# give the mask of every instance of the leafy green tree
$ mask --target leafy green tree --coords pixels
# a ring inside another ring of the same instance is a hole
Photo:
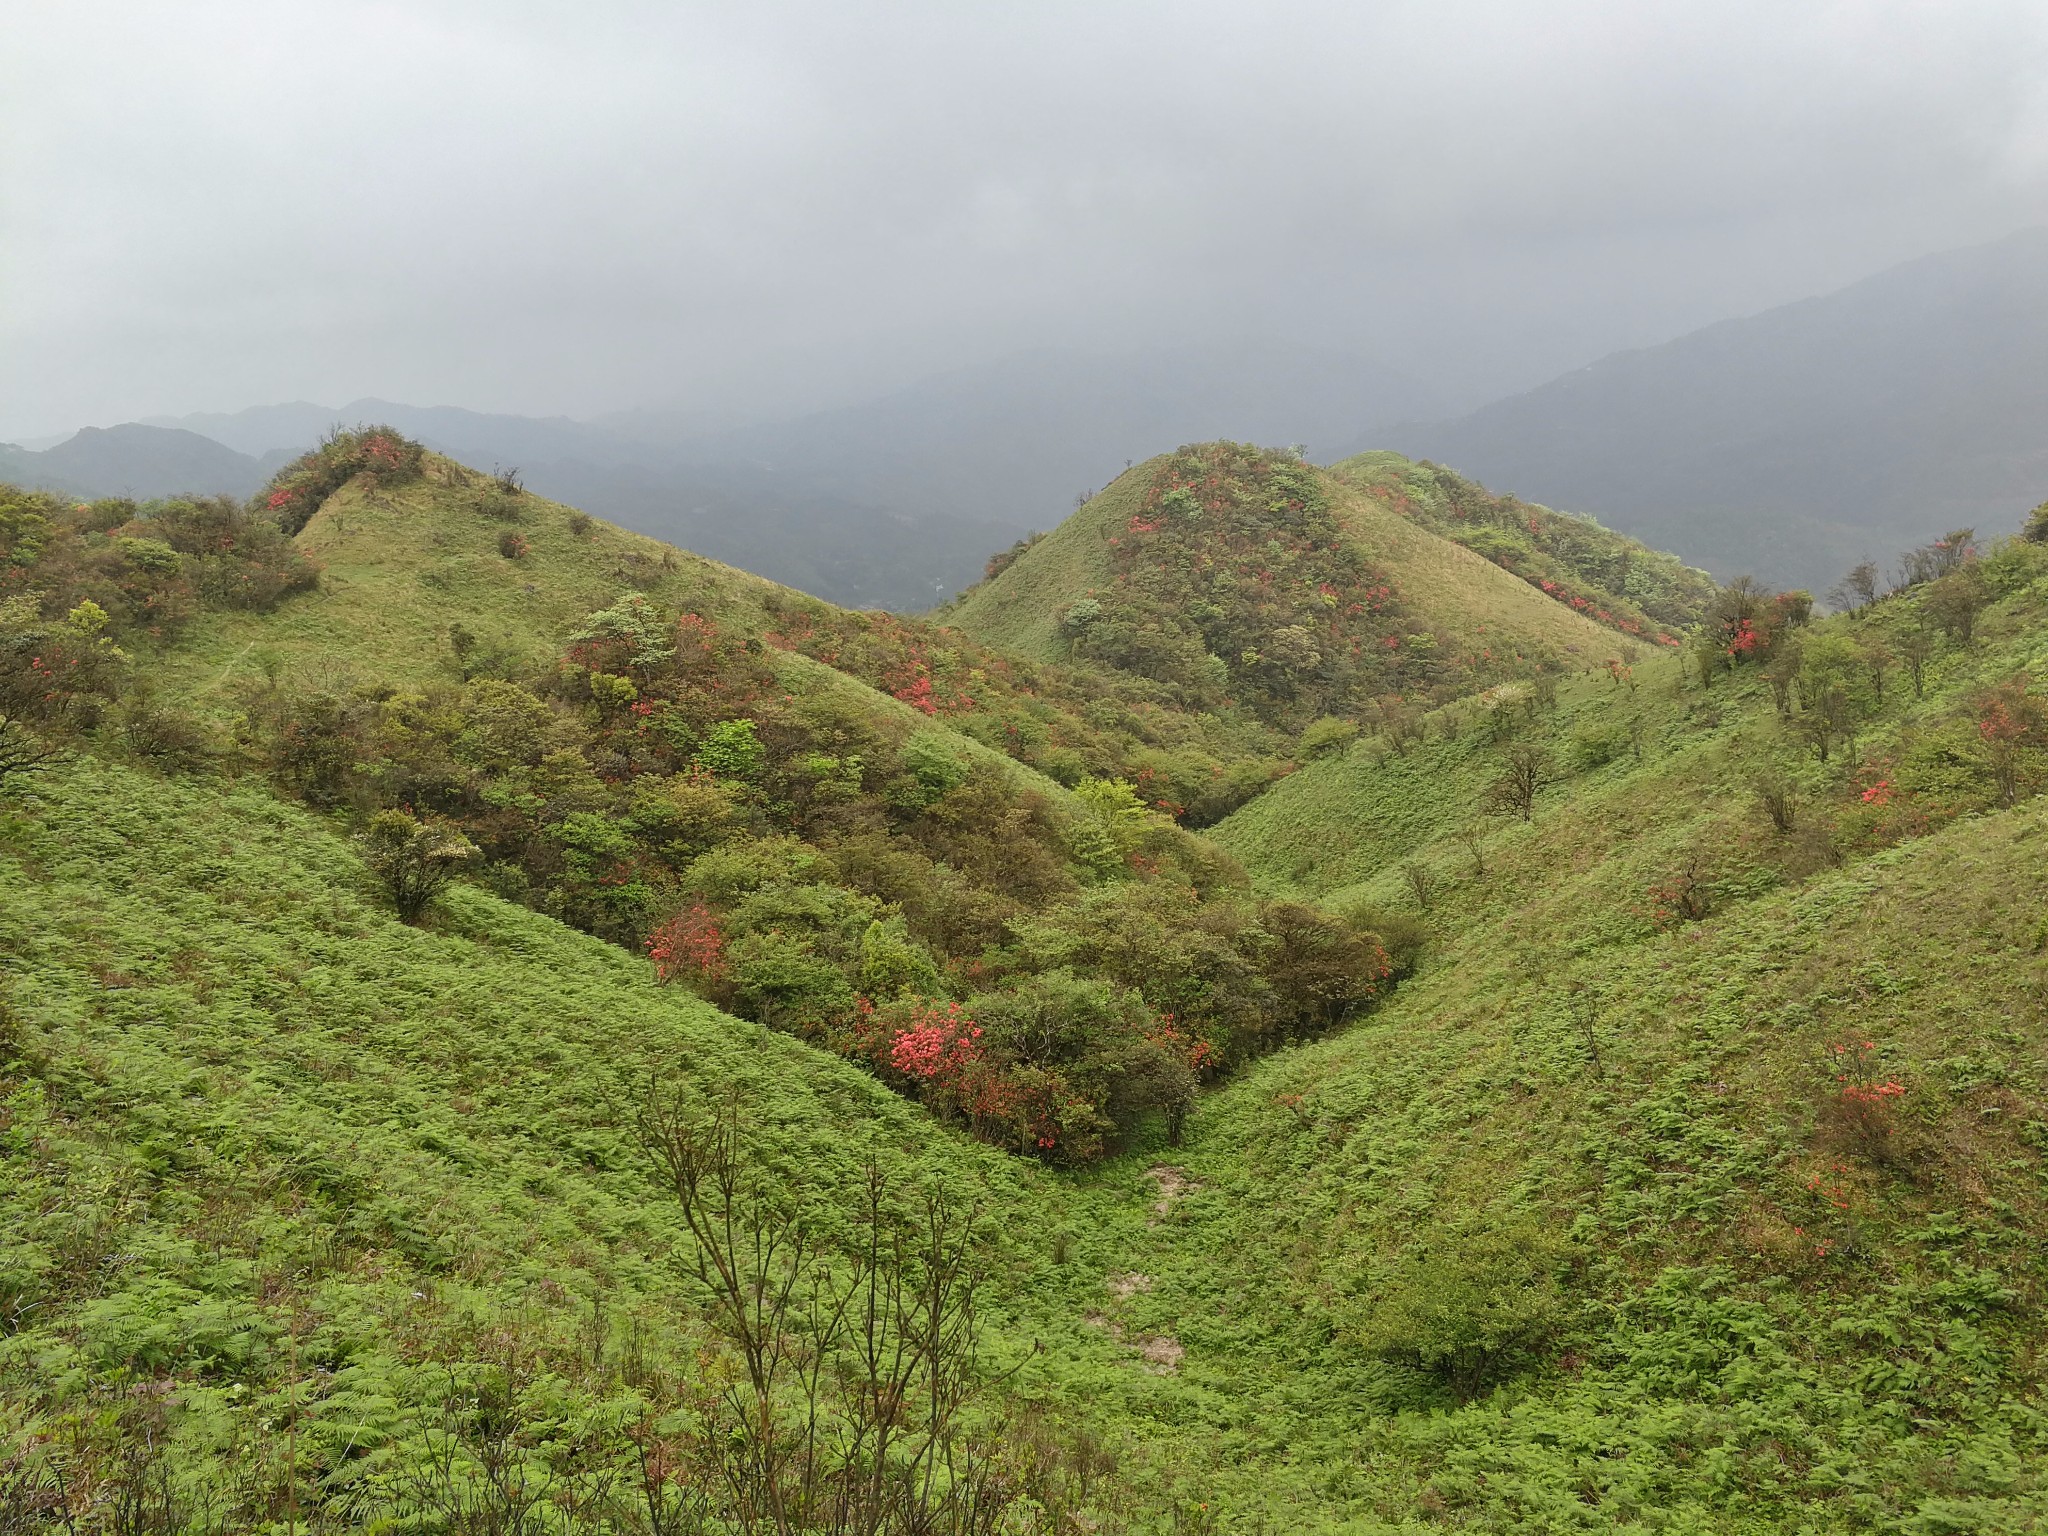
[[[1943,575],[1929,586],[1924,601],[1927,616],[1952,642],[1960,646],[1969,646],[1974,638],[1978,617],[1991,600],[1990,586],[1979,563],[1971,562]]]
[[[1812,745],[1820,761],[1827,762],[1835,745],[1852,741],[1858,726],[1874,709],[1867,654],[1855,638],[1841,633],[1814,635],[1804,644],[1796,686],[1801,708],[1796,727]]]
[[[1899,634],[1897,645],[1898,655],[1906,667],[1913,686],[1916,699],[1924,696],[1924,675],[1927,662],[1932,658],[1935,647],[1933,636],[1925,626],[1915,623]]]
[[[861,995],[876,1000],[892,999],[906,994],[933,996],[942,991],[938,969],[929,952],[909,935],[901,917],[873,920],[862,935],[859,949],[858,988]]]
[[[839,958],[820,952],[816,936],[770,930],[747,933],[733,940],[727,950],[732,987],[744,1011],[759,1022],[800,1035],[812,1035],[853,1012],[857,995]]]
[[[1262,968],[1295,1032],[1305,1034],[1336,1028],[1380,995],[1392,978],[1393,962],[1378,938],[1316,908],[1293,902],[1274,902],[1261,911],[1260,924],[1270,939],[1270,947],[1262,957]]]
[[[697,754],[697,763],[717,779],[747,784],[758,778],[767,766],[767,748],[758,738],[755,720],[744,718],[723,720],[713,727]]]
[[[1311,722],[1302,732],[1297,749],[1300,757],[1305,761],[1342,754],[1357,738],[1360,729],[1354,719],[1325,715]]]
[[[1402,1255],[1373,1288],[1358,1331],[1359,1344],[1368,1355],[1431,1372],[1460,1399],[1469,1399],[1535,1359],[1563,1321],[1564,1297],[1560,1276],[1567,1256],[1562,1244],[1531,1219],[1520,1218],[1464,1231],[1445,1230],[1427,1244]]]
[[[477,848],[456,828],[434,820],[422,820],[403,810],[387,809],[373,814],[362,838],[366,860],[388,891],[401,921],[415,924],[427,908],[465,866],[479,854]]]

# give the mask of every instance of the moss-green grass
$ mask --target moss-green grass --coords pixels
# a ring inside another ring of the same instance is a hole
[[[2048,803],[1968,814],[1935,832],[1812,874],[1762,817],[1747,772],[1768,758],[1793,773],[1813,817],[1844,776],[1781,739],[1769,691],[1752,676],[1681,688],[1675,660],[1659,657],[1628,688],[1602,675],[1570,682],[1537,728],[1564,762],[1575,735],[1630,711],[1646,715],[1645,754],[1572,773],[1540,795],[1534,818],[1483,827],[1479,870],[1464,838],[1497,755],[1481,726],[1395,754],[1376,742],[1297,774],[1215,830],[1268,887],[1412,912],[1431,932],[1428,959],[1382,1010],[1337,1037],[1281,1054],[1216,1092],[1197,1116],[1183,1163],[1203,1187],[1154,1233],[1138,1326],[1178,1317],[1193,1371],[1222,1361],[1264,1435],[1325,1463],[1359,1529],[1441,1522],[1487,1529],[2030,1530],[2048,1514],[2039,1364],[2048,1281]],[[1543,1367],[1492,1400],[1458,1408],[1362,1347],[1406,1255],[1458,1252],[1468,1232],[1531,1222],[1571,1242],[1575,1316]],[[1945,652],[1917,701],[1901,678],[1861,744],[1872,757],[2014,671],[2048,669],[2048,571],[2037,561],[1968,647]],[[1868,1039],[1875,1074],[1904,1088],[1883,1156],[1830,1129],[1841,1091],[1829,1047]],[[1709,853],[1718,907],[1704,922],[1659,926],[1650,889],[1695,848]],[[1431,872],[1431,906],[1419,912],[1402,866]]]
[[[1044,662],[1065,661],[1070,653],[1059,620],[1059,609],[1112,579],[1107,540],[1140,509],[1145,490],[1164,457],[1155,457],[1126,470],[994,579],[976,587],[941,615],[943,621],[990,645]]]
[[[1596,658],[1615,654],[1625,638],[1559,603],[1470,550],[1408,520],[1334,475],[1324,476],[1332,510],[1344,530],[1373,563],[1392,573],[1398,592],[1433,626],[1460,637],[1477,650],[1493,649],[1498,655],[1531,645],[1539,652]]]
[[[447,679],[453,658],[448,633],[459,622],[480,642],[545,664],[584,618],[631,590],[752,632],[765,627],[763,599],[780,590],[771,582],[594,519],[581,518],[582,534],[571,531],[574,510],[527,493],[507,499],[490,493],[488,479],[431,456],[423,479],[384,489],[353,481],[327,500],[295,540],[323,568],[319,588],[267,614],[213,612],[202,616],[162,660],[167,679],[198,700],[260,675],[266,665],[292,670],[348,670],[362,677],[415,685]],[[528,541],[528,554],[514,560],[499,552],[499,538],[509,530]]]

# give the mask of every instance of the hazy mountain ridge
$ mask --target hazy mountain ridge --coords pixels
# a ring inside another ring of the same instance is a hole
[[[584,422],[359,399],[337,408],[299,401],[236,412],[148,418],[147,428],[200,434],[244,456],[303,451],[330,429],[382,421],[464,462],[515,468],[536,491],[839,603],[917,611],[975,580],[990,552],[1030,529],[1049,527],[1133,459],[1208,437],[1335,444],[1360,420],[1431,409],[1429,392],[1390,370],[1342,351],[1261,343],[1112,355],[1045,350],[923,380],[872,401],[723,431],[705,416],[626,411]],[[127,487],[86,473],[65,477],[37,460],[10,470],[15,479],[85,494],[119,494]],[[226,464],[203,480],[173,484],[169,465],[149,493],[254,486],[263,476]]]
[[[0,474],[15,482],[75,495],[150,498],[186,493],[246,496],[259,487],[288,454],[243,454],[195,431],[138,423],[125,423],[106,428],[86,427],[53,447],[38,451],[0,444]]]
[[[2048,230],[2034,228],[1985,246],[1926,257],[1829,294],[1716,325],[1646,350],[1621,353],[1457,420],[1379,430],[1364,444],[1437,460],[1498,488],[1587,513],[1725,577],[1748,570],[1824,592],[1847,566],[1958,525],[2008,533],[2048,487]]]

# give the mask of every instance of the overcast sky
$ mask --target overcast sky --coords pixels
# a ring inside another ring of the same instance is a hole
[[[1257,334],[1368,353],[1465,399],[1527,385],[1603,353],[1830,288],[1908,257],[2048,222],[2048,5],[2041,0],[1820,3],[1731,0],[1374,0],[686,3],[681,0],[307,0],[0,0],[0,439],[168,412],[365,395],[540,414],[651,406],[773,413],[870,395],[923,374],[1045,344],[1119,349]]]

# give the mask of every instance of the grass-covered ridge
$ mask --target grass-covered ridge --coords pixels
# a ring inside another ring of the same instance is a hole
[[[1558,596],[1515,580],[1430,526],[1410,519],[1346,475],[1310,466],[1282,452],[1204,443],[1132,468],[1048,536],[992,564],[995,573],[946,611],[949,621],[993,644],[1049,659],[1080,657],[1163,680],[1201,708],[1229,702],[1296,727],[1318,710],[1351,714],[1381,696],[1448,698],[1501,678],[1617,646],[1624,636]]]
[[[1383,450],[1356,455],[1330,467],[1330,476],[1359,495],[1477,553],[1561,603],[1610,627],[1649,643],[1668,644],[1703,615],[1714,594],[1714,583],[1708,575],[1581,515],[1560,512],[1507,495],[1497,495],[1446,468]]]

